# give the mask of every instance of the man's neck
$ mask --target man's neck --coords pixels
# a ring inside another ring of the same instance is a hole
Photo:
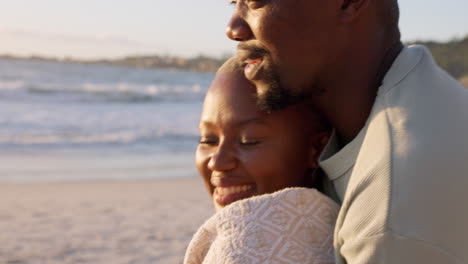
[[[323,90],[325,91],[324,95],[317,98],[315,103],[326,116],[333,126],[341,146],[346,145],[355,138],[365,125],[370,114],[379,88],[386,74],[403,47],[402,43],[399,40],[389,47],[381,50],[375,49],[361,49],[365,53],[360,53],[351,54],[342,67],[336,67],[334,74],[330,74],[327,82]]]

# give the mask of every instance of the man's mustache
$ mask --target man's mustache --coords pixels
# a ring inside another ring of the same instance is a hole
[[[252,44],[244,43],[242,42],[238,44],[238,52],[243,54],[247,57],[263,57],[269,54],[269,52],[265,49]]]

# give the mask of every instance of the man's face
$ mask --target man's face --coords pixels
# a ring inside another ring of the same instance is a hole
[[[336,11],[337,1],[308,0],[236,0],[233,15],[227,27],[227,35],[232,39],[240,42],[238,50],[238,55],[245,64],[245,76],[256,85],[260,103],[264,102],[266,110],[278,108],[278,105],[287,105],[286,101],[296,101],[301,97],[312,94],[322,71],[329,66],[335,45],[333,29],[337,28],[336,19],[338,14]],[[296,100],[286,99],[282,95],[271,102],[267,99],[272,97],[272,92],[276,94],[272,98],[281,94]]]

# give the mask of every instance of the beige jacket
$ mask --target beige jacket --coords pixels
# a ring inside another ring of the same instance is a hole
[[[342,205],[336,225],[334,244],[338,263],[359,264],[396,264],[414,263],[435,264],[468,264],[468,91],[436,65],[429,52],[421,45],[404,48],[385,77],[377,96],[370,116],[365,127],[351,143],[340,149],[334,136],[324,151],[320,163],[334,186]]]

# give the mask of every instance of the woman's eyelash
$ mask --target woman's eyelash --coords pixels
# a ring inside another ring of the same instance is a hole
[[[249,146],[253,146],[258,144],[261,142],[257,140],[241,140],[241,145]]]
[[[217,141],[216,140],[206,139],[201,138],[200,140],[199,138],[199,144],[209,145],[213,145],[217,144]]]

